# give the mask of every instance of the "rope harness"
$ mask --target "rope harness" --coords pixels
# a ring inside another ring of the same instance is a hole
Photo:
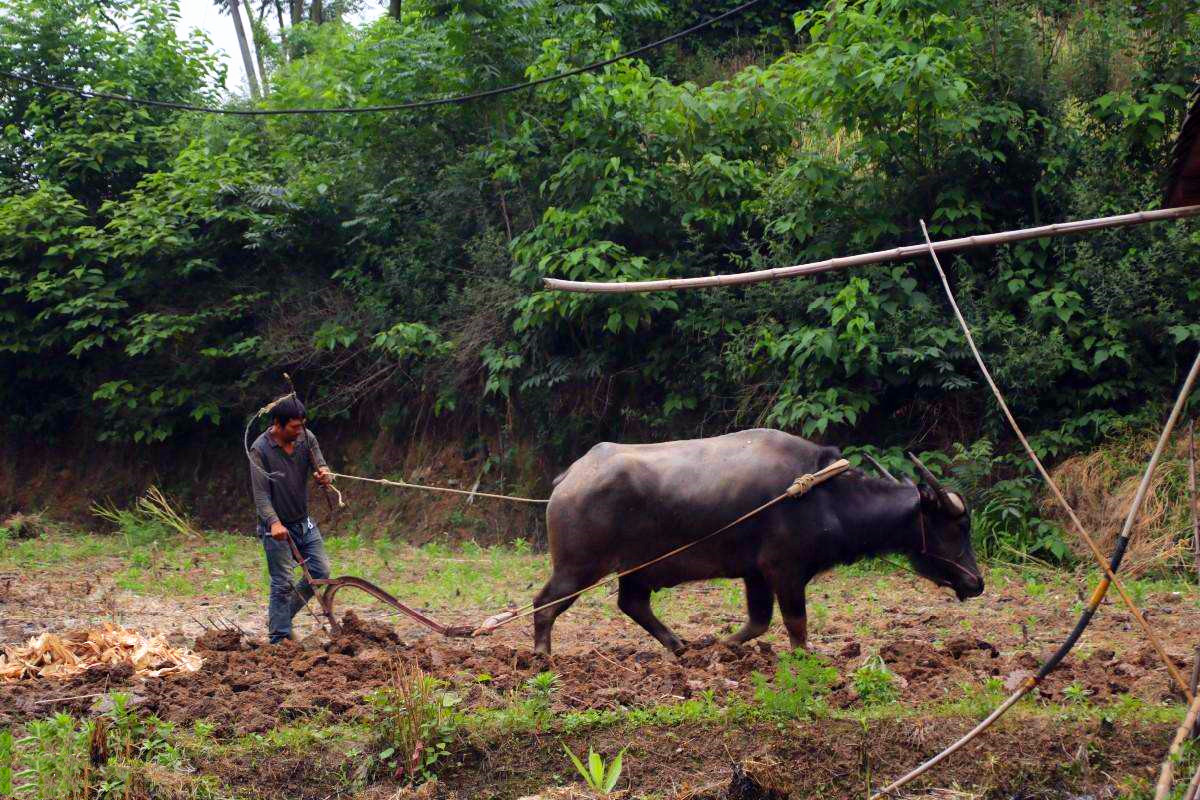
[[[478,626],[452,626],[443,624],[406,605],[380,587],[362,578],[350,577],[315,579],[309,573],[306,562],[289,534],[287,539],[294,560],[300,565],[306,582],[315,589],[322,590],[319,599],[323,615],[327,621],[332,634],[336,636],[341,629],[333,612],[334,597],[341,588],[350,587],[363,591],[437,633],[452,637],[470,637],[486,635],[502,626],[577,597],[590,590],[653,565],[718,536],[784,500],[803,496],[819,485],[848,470],[851,466],[848,460],[840,459],[815,472],[804,474],[795,478],[785,491],[704,537],[691,541],[647,561],[604,578],[567,595],[539,605],[532,603],[491,616]],[[371,482],[413,487],[418,485],[383,480],[358,478]],[[465,494],[472,493],[458,490],[442,490]],[[513,499],[505,496],[482,494],[486,496]],[[517,498],[529,502],[549,502]]]
[[[446,487],[441,487],[380,478],[372,478],[328,471],[329,476],[333,478],[341,478],[375,484],[428,491],[480,497],[535,504],[547,504],[549,500],[457,489]],[[339,491],[339,508],[342,504]]]
[[[604,578],[565,596],[536,606],[532,603],[513,610],[504,612],[488,619],[484,624],[474,630],[472,636],[489,633],[499,627],[577,597],[594,588],[621,578],[664,560],[715,537],[788,498],[802,496],[818,485],[846,471],[852,465],[845,459],[840,459],[818,471],[798,476],[784,492],[709,534],[701,538],[675,548],[646,562]]]
[[[918,517],[921,536],[921,550],[920,555],[929,558],[941,561],[954,567],[967,576],[976,580],[982,581],[982,575],[966,567],[955,560],[951,559],[929,552],[927,542],[926,530],[924,514],[918,510]],[[949,582],[938,582],[945,586],[949,586]]]

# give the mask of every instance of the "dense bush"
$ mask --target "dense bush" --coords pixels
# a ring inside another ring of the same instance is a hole
[[[469,421],[471,430],[514,429],[564,459],[600,437],[640,440],[768,424],[819,439],[876,446],[893,465],[900,447],[959,453],[959,480],[987,497],[989,531],[1001,531],[1032,490],[925,263],[889,265],[803,280],[699,293],[598,297],[545,292],[539,278],[644,279],[776,266],[916,241],[921,217],[946,236],[1149,208],[1160,202],[1162,169],[1200,63],[1200,11],[1181,3],[942,0],[835,0],[820,7],[770,2],[663,52],[497,99],[389,114],[242,119],[151,110],[8,83],[0,84],[0,371],[0,403],[11,431],[44,432],[82,424],[106,440],[157,441],[202,425],[226,425],[276,392],[280,369],[297,371],[325,417],[371,407],[388,426],[430,415]],[[1125,427],[1155,419],[1200,338],[1188,309],[1200,294],[1195,225],[1181,222],[972,252],[949,263],[961,302],[1015,409],[1049,459],[1061,458]],[[362,105],[458,93],[555,73],[695,22],[713,8],[630,0],[591,5],[509,0],[466,4],[412,1],[399,21],[302,23],[259,45],[269,66],[267,106]],[[143,96],[215,103],[220,73],[205,41],[175,35],[172,5],[148,0],[2,0],[0,68]],[[1054,552],[1052,532],[1020,523],[1028,546]]]

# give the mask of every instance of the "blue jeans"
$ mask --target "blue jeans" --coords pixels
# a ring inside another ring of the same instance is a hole
[[[315,594],[314,588],[304,579],[294,583],[294,572],[298,566],[286,540],[276,540],[269,535],[269,526],[259,520],[258,533],[265,551],[270,580],[268,620],[268,632],[271,643],[276,643],[288,637],[291,631],[293,618]],[[309,518],[286,526],[313,579],[323,579],[330,577],[330,564],[319,528]]]

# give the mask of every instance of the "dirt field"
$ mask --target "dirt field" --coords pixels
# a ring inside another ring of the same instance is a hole
[[[627,746],[621,787],[640,797],[726,797],[733,765],[746,763],[785,796],[863,797],[971,727],[1065,635],[1089,586],[1087,576],[992,565],[986,595],[967,603],[891,567],[844,569],[816,580],[809,593],[812,649],[836,670],[806,714],[763,714],[764,691],[782,693],[775,671],[787,640],[778,622],[764,638],[743,647],[722,646],[714,637],[742,623],[741,584],[718,582],[688,586],[655,596],[655,607],[691,646],[676,659],[615,609],[615,599],[597,589],[558,620],[552,659],[532,654],[530,626],[521,621],[481,640],[445,640],[344,591],[345,633],[331,642],[308,614],[297,619],[301,642],[264,646],[265,580],[254,540],[215,534],[198,541],[113,542],[110,537],[62,535],[10,547],[0,561],[0,639],[11,644],[41,630],[62,630],[108,618],[142,630],[159,630],[202,653],[205,665],[197,674],[142,681],[121,670],[94,671],[67,683],[37,680],[0,685],[0,722],[17,730],[56,711],[87,717],[109,691],[129,692],[140,709],[173,723],[198,771],[213,778],[221,797],[393,797],[400,789],[394,775],[364,766],[379,733],[373,693],[392,685],[395,660],[412,663],[444,681],[462,718],[449,755],[438,764],[440,796],[511,798],[578,781],[561,745],[613,754]],[[1136,796],[1151,780],[1183,708],[1163,668],[1123,610],[1106,603],[1072,658],[996,730],[931,774],[910,796],[1001,797]],[[352,537],[330,540],[335,574],[362,573],[446,622],[476,622],[506,605],[526,602],[546,572],[545,557],[517,549],[401,545]],[[1131,587],[1180,665],[1189,669],[1200,618],[1194,586],[1142,581]],[[884,698],[864,696],[859,669],[881,664],[891,673]],[[204,632],[209,618],[232,621],[249,635]]]

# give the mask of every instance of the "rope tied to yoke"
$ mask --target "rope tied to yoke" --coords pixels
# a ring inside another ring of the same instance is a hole
[[[788,496],[793,497],[805,494],[818,482],[816,474],[806,474],[797,477],[785,492]]]
[[[499,494],[419,484],[398,480],[379,478],[372,478],[341,473],[331,472],[327,473],[331,477],[402,488],[417,489],[425,491],[437,492],[481,497],[533,504],[547,504],[549,500]]]

